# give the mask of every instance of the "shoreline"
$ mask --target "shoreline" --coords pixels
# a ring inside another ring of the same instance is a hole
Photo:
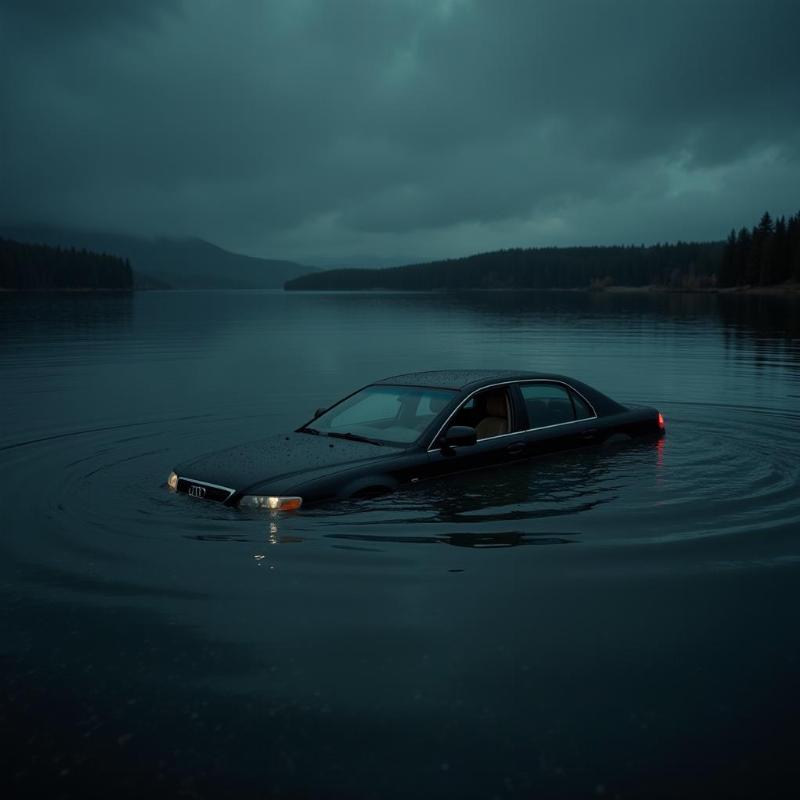
[[[800,297],[800,282],[773,286],[707,287],[673,287],[657,285],[635,286],[581,287],[550,287],[546,288],[524,287],[506,287],[484,288],[468,287],[449,289],[445,288],[427,289],[399,289],[384,287],[354,288],[334,288],[282,289],[288,293],[318,292],[323,293],[359,293],[444,294],[466,292],[484,293],[531,292],[601,294],[693,294]]]
[[[116,288],[57,288],[23,289],[0,287],[0,293],[33,294],[50,294],[54,293],[63,294],[87,294],[91,293],[116,294],[129,294],[143,290]]]
[[[651,285],[639,287],[631,286],[612,286],[596,289],[576,290],[601,293],[661,293],[739,295],[800,296],[800,283],[786,283],[772,286],[752,286],[748,285],[732,287],[674,287],[655,285]]]
[[[673,287],[657,285],[637,286],[577,287],[559,287],[537,288],[533,287],[493,288],[481,288],[469,287],[450,289],[398,289],[375,287],[356,289],[341,288],[289,289],[277,287],[269,291],[295,292],[354,293],[394,293],[443,294],[465,292],[495,292],[499,293],[512,292],[548,292],[598,294],[690,294],[800,297],[800,283],[789,283],[771,286],[705,287]],[[129,295],[142,292],[163,291],[177,291],[171,287],[122,289],[118,288],[57,288],[23,289],[0,287],[0,294],[124,294]],[[244,292],[265,291],[261,289],[233,289],[229,287],[212,287],[200,290],[194,289],[189,291],[239,291]]]

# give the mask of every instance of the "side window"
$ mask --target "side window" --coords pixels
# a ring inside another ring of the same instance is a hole
[[[544,383],[533,383],[520,386],[520,390],[527,410],[530,428],[539,428],[574,421],[576,417],[572,401],[568,392],[563,386]]]
[[[450,421],[450,426],[461,425],[475,427],[478,440],[490,438],[508,433],[512,430],[511,406],[507,388],[491,388],[478,393],[463,404]]]
[[[594,417],[595,413],[583,399],[573,391],[570,393],[573,401],[576,414],[576,419],[580,420]]]

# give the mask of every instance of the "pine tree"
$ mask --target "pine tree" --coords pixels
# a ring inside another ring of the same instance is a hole
[[[753,276],[758,285],[771,285],[774,281],[773,277],[774,261],[773,243],[774,227],[773,222],[769,212],[765,212],[754,232],[755,263],[753,270]]]
[[[728,287],[736,285],[737,279],[736,273],[737,243],[737,236],[736,232],[733,228],[728,237],[723,253],[720,265],[719,276],[719,283],[721,286]]]
[[[785,282],[790,277],[790,264],[789,260],[786,219],[782,217],[775,221],[773,240],[773,259],[772,282],[776,284]]]
[[[792,280],[800,282],[800,211],[796,215],[790,218],[787,224],[787,251],[789,263],[789,273]]]
[[[752,237],[749,230],[745,227],[741,227],[737,239],[736,262],[736,278],[735,285],[741,286],[748,283],[748,265],[750,261],[752,246]]]

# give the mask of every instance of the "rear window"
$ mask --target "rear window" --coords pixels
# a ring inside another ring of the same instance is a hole
[[[596,415],[587,402],[583,400],[580,396],[573,392],[570,392],[574,405],[576,414],[576,419],[580,420],[594,417]]]
[[[563,386],[555,384],[541,383],[533,383],[519,386],[524,401],[528,416],[528,423],[530,428],[537,428],[560,424],[593,417],[594,414],[586,402]]]

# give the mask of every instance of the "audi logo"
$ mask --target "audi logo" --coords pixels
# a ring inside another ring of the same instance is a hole
[[[188,490],[188,494],[192,497],[199,498],[204,498],[206,494],[206,490],[204,487],[196,485],[190,485]]]

